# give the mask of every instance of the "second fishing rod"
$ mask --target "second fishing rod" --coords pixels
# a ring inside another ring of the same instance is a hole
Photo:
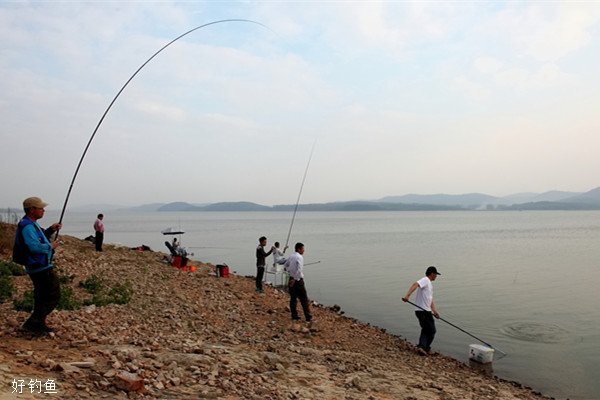
[[[316,144],[316,138],[313,143],[307,165],[305,169],[298,196],[294,209],[291,222],[286,241],[284,249],[288,247],[291,234],[297,212],[303,189],[306,179],[309,168],[312,158]]]

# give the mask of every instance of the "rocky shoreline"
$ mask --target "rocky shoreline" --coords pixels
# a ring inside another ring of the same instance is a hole
[[[29,313],[15,311],[11,302],[0,304],[0,399],[66,398],[70,399],[131,398],[166,399],[414,399],[548,399],[527,387],[491,376],[466,364],[439,354],[425,357],[417,355],[412,344],[381,329],[341,315],[338,307],[312,306],[317,322],[314,327],[290,324],[287,293],[267,286],[263,295],[254,293],[253,278],[231,275],[227,278],[217,278],[210,264],[192,262],[197,268],[195,272],[181,271],[166,264],[162,253],[137,251],[112,245],[105,245],[105,252],[96,253],[91,243],[64,235],[55,259],[60,275],[72,276],[75,296],[86,296],[76,284],[95,275],[112,284],[130,282],[134,295],[128,304],[99,307],[92,305],[72,311],[54,311],[47,320],[57,330],[46,337],[29,338],[18,329]],[[17,298],[32,286],[27,276],[14,277]],[[56,394],[45,394],[44,382],[56,382]],[[41,381],[41,393],[30,390],[29,381]],[[25,381],[21,391],[14,394],[13,381]]]

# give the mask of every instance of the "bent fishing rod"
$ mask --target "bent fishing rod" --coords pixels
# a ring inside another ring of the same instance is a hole
[[[301,196],[305,182],[307,174],[310,164],[314,151],[316,143],[316,138],[313,144],[311,151],[305,171],[303,177],[298,196],[297,201],[295,205],[293,214],[290,226],[286,240],[284,249],[288,247],[289,241],[294,223],[298,208]]]
[[[207,23],[194,28],[180,35],[169,42],[157,51],[137,69],[129,79],[125,83],[117,93],[101,117],[94,130],[88,142],[78,163],[67,193],[60,216],[59,223],[61,225],[70,195],[80,168],[90,146],[103,121],[117,99],[132,80],[146,65],[160,53],[172,44],[190,33],[208,26],[222,23],[235,22],[245,22],[259,25],[270,30],[266,25],[252,20],[244,19],[226,19]],[[59,229],[56,232],[56,238],[58,238]]]
[[[484,344],[490,348],[494,349],[500,353],[504,356],[508,355],[504,352],[495,347],[479,338],[475,336],[463,329],[443,318],[439,317],[440,320],[459,330],[464,333]],[[430,312],[429,311],[407,299],[406,302],[424,311]]]

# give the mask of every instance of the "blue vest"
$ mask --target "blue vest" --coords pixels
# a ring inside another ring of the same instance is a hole
[[[22,246],[26,253],[25,264],[25,269],[28,274],[36,273],[53,267],[50,261],[52,256],[45,253],[32,253],[29,249],[24,241],[23,234],[23,229],[29,225],[34,225],[34,227],[40,243],[49,243],[40,227],[28,218],[24,217],[18,224],[15,239],[15,246]]]

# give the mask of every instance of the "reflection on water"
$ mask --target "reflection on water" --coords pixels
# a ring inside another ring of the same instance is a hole
[[[469,359],[468,361],[468,365],[472,368],[478,371],[484,375],[489,377],[493,377],[494,375],[493,363],[489,363],[483,364]]]

